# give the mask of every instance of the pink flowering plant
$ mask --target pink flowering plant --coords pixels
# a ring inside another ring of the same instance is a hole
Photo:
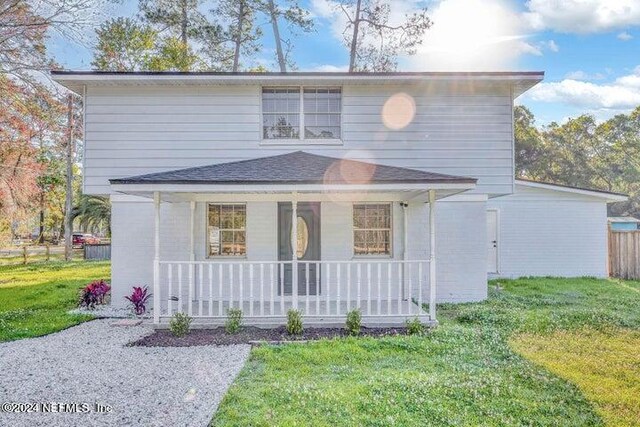
[[[109,284],[104,280],[97,280],[88,284],[80,290],[79,306],[92,309],[97,305],[105,304],[105,299],[111,288]]]
[[[148,292],[148,287],[147,286],[143,287],[134,287],[131,295],[124,297],[132,303],[134,311],[136,315],[143,315],[146,311],[146,306],[147,302],[152,295],[152,294]]]

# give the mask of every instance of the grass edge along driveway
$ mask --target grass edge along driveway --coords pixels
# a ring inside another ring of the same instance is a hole
[[[575,426],[619,425],[605,414],[594,396],[583,392],[580,385],[553,372],[518,353],[513,340],[519,336],[533,336],[552,343],[555,334],[565,330],[580,335],[585,328],[603,333],[614,333],[622,327],[632,331],[640,330],[640,296],[637,284],[587,278],[573,279],[525,278],[516,280],[499,280],[490,283],[490,298],[485,302],[454,305],[445,303],[439,310],[440,327],[425,337],[397,337],[378,339],[348,339],[254,349],[249,362],[228,392],[212,422],[213,426],[244,425],[360,425],[443,426],[466,425],[501,426],[506,425]],[[633,381],[640,381],[638,369],[629,374],[636,376]]]

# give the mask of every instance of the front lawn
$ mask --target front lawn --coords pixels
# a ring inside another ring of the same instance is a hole
[[[92,280],[110,277],[110,264],[106,262],[93,262],[77,261],[68,263],[61,262],[39,263],[24,265],[0,266],[0,342],[49,334],[90,319],[90,316],[71,315],[66,312],[77,305],[79,288]]]
[[[640,330],[640,295],[638,283],[609,280],[536,278],[490,282],[490,300],[481,303],[443,306],[439,309],[440,327],[426,337],[401,337],[378,339],[347,339],[254,349],[249,362],[227,394],[212,422],[214,426],[241,425],[353,425],[444,426],[451,425],[515,426],[526,425],[557,426],[623,425],[637,413],[637,401],[633,397],[640,379],[637,359],[622,363],[619,351],[601,351],[604,346],[619,350],[622,342]],[[589,347],[583,339],[565,347],[562,333],[579,337],[589,333],[594,345]],[[592,386],[604,378],[618,378],[622,373],[627,377],[609,383],[610,387]],[[591,376],[593,364],[600,359],[599,381]],[[584,357],[571,357],[577,350],[585,353]],[[567,362],[566,369],[558,362],[563,356]]]

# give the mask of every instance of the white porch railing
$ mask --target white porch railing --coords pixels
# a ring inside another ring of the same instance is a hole
[[[422,304],[435,304],[435,295],[429,287],[429,262],[424,260],[355,260],[351,261],[270,261],[261,262],[241,261],[159,261],[159,285],[154,296],[160,307],[159,318],[171,317],[175,312],[184,312],[195,318],[210,319],[225,318],[229,308],[241,308],[248,324],[253,319],[283,319],[289,309],[300,309],[306,319],[319,320],[342,318],[352,309],[360,308],[364,319],[419,317],[432,320]],[[293,268],[297,268],[298,274],[291,274]]]

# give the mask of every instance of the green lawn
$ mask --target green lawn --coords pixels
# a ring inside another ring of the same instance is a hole
[[[249,362],[227,394],[212,422],[214,426],[242,425],[265,426],[278,425],[459,426],[556,426],[627,425],[637,411],[634,398],[640,378],[637,359],[620,364],[618,350],[630,333],[635,337],[640,329],[640,295],[638,283],[608,280],[538,278],[494,281],[490,285],[490,299],[481,303],[443,306],[439,308],[440,327],[425,337],[405,337],[378,339],[346,339],[254,349]],[[600,360],[600,379],[625,374],[628,378],[613,382],[610,388],[595,387],[590,372],[596,360]],[[587,356],[571,360],[572,366],[552,366],[544,361],[568,356],[580,348]],[[565,347],[563,334],[587,338]],[[593,340],[593,355],[584,343]],[[547,349],[541,342],[553,346]]]
[[[640,282],[612,280],[536,278],[490,282],[490,298],[485,302],[456,305],[444,304],[439,307],[440,326],[425,337],[401,337],[377,339],[346,339],[254,348],[248,363],[225,397],[213,421],[214,426],[328,425],[407,426],[592,426],[633,426],[640,416]],[[90,319],[90,316],[73,316],[66,313],[75,306],[79,288],[90,280],[110,277],[109,262],[53,262],[0,267],[0,342],[48,334]]]
[[[0,342],[49,334],[90,319],[91,316],[71,315],[66,312],[77,305],[79,287],[92,280],[110,277],[110,264],[106,262],[91,262],[78,261],[70,263],[56,262],[0,266]]]

